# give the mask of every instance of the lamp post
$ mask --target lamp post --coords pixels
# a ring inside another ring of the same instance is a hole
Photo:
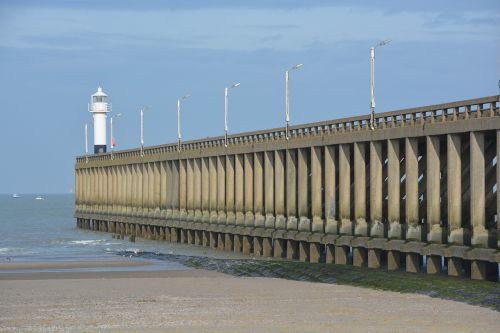
[[[285,71],[285,121],[286,125],[285,132],[287,141],[289,138],[289,119],[290,121],[289,112],[289,73],[291,70],[295,70],[303,66],[303,64],[298,64]]]
[[[180,120],[180,113],[181,101],[186,99],[190,97],[190,94],[186,94],[177,100],[177,109],[178,127],[178,150],[180,153],[181,147],[181,137]]]
[[[141,157],[144,156],[144,112],[150,109],[149,105],[148,107],[142,107],[140,110],[140,133],[141,151]]]
[[[113,132],[113,120],[115,117],[117,118],[123,115],[120,113],[119,113],[115,115],[111,115],[110,120],[110,126],[111,144],[111,159],[114,159],[113,152],[115,146],[115,142]]]
[[[224,119],[225,139],[225,147],[227,147],[228,126],[228,94],[230,89],[240,86],[240,83],[235,83],[237,84],[233,84],[232,86],[228,88],[227,86],[225,89],[225,108]]]
[[[371,113],[370,118],[370,126],[373,131],[375,128],[375,50],[377,47],[381,47],[391,42],[391,41],[392,40],[389,39],[382,41],[370,49],[370,69],[371,73],[370,86],[370,91],[371,95],[370,106]]]
[[[86,164],[88,161],[88,125],[89,124],[85,123],[85,148],[86,160]]]

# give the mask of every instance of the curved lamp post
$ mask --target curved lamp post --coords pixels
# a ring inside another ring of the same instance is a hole
[[[392,41],[388,39],[379,43],[370,49],[370,68],[371,72],[370,87],[371,98],[370,103],[370,108],[371,112],[370,117],[370,126],[373,131],[375,128],[375,49],[382,46],[386,45]]]
[[[178,150],[180,153],[181,147],[181,136],[180,119],[181,101],[184,100],[185,100],[190,97],[190,94],[186,94],[177,100],[177,106],[178,130]]]
[[[224,119],[225,139],[225,147],[227,147],[228,126],[228,96],[229,90],[240,86],[240,83],[236,83],[229,87],[230,88],[226,87],[225,90],[225,106]]]
[[[289,73],[291,70],[295,70],[303,66],[303,64],[298,64],[285,71],[285,124],[286,139],[288,140],[289,138],[289,119],[290,121],[289,112]]]
[[[114,115],[112,114],[110,118],[110,127],[111,145],[111,159],[114,159],[113,152],[115,146],[115,142],[113,133],[113,119],[122,116],[122,114],[120,113]]]

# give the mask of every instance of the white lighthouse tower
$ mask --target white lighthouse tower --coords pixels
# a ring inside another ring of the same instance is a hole
[[[102,153],[106,153],[107,149],[107,142],[106,123],[107,113],[110,112],[110,108],[108,105],[107,96],[99,85],[97,92],[92,95],[90,104],[89,109],[93,116],[94,128],[94,153],[97,154]]]

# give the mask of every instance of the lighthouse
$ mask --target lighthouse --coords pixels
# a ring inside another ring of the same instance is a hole
[[[94,154],[106,153],[107,148],[107,144],[106,123],[107,113],[110,112],[110,107],[108,106],[107,95],[103,92],[102,87],[99,86],[97,92],[91,95],[91,102],[89,106],[89,111],[93,114],[94,134]]]

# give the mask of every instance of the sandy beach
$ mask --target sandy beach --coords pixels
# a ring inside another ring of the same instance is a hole
[[[92,331],[113,332],[360,332],[497,332],[500,324],[500,314],[492,310],[452,301],[437,299],[422,295],[395,293],[341,285],[301,282],[270,278],[248,278],[234,277],[212,271],[191,269],[165,270],[100,271],[96,272],[80,271],[26,271],[30,268],[45,269],[83,268],[102,267],[103,262],[63,263],[4,263],[0,265],[0,332],[88,332]],[[105,262],[112,266],[125,266],[128,262],[118,261],[113,263]]]

